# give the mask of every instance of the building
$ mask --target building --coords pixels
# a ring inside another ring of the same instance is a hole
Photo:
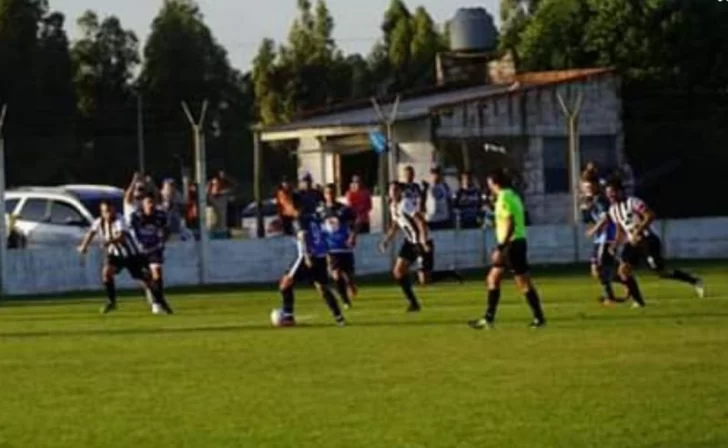
[[[581,165],[592,160],[605,169],[621,167],[624,162],[621,118],[620,79],[613,69],[597,68],[547,72],[517,73],[511,68],[492,65],[488,84],[457,88],[442,86],[429,92],[404,97],[399,104],[396,123],[391,127],[396,148],[388,158],[392,166],[378,174],[378,167],[385,165],[385,157],[378,158],[369,144],[369,131],[382,129],[379,117],[369,102],[311,115],[288,124],[257,129],[260,142],[296,141],[300,172],[311,172],[317,182],[344,185],[352,172],[363,173],[371,183],[386,175],[393,176],[404,166],[412,165],[419,174],[426,174],[433,164],[470,170],[480,179],[493,167],[507,166],[519,174],[532,224],[550,224],[568,222],[573,217],[570,190],[569,123],[559,98],[568,109],[581,102],[578,129]]]

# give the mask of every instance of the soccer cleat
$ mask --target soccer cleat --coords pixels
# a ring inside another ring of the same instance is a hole
[[[641,309],[645,307],[645,306],[646,305],[642,304],[636,302],[633,302],[631,308],[634,309]]]
[[[421,311],[421,308],[419,304],[412,304],[407,308],[407,312],[410,313],[416,313]]]
[[[110,302],[103,307],[100,311],[101,314],[108,314],[116,310],[118,308],[117,307],[116,303]]]
[[[705,298],[705,288],[704,284],[702,280],[698,280],[698,281],[694,286],[698,298]]]
[[[157,315],[164,314],[164,311],[160,305],[156,303],[153,303],[151,309],[153,314]]]
[[[616,306],[619,303],[615,300],[614,300],[606,298],[602,298],[601,301],[602,306],[607,308],[611,308]]]
[[[546,320],[544,319],[533,319],[529,326],[532,329],[538,329],[542,328],[546,326]]]
[[[336,325],[338,327],[346,327],[347,325],[345,318],[342,316],[340,316],[335,319]]]
[[[278,326],[281,327],[294,327],[296,326],[296,322],[294,317],[292,316],[283,316]]]
[[[491,322],[483,318],[480,319],[472,320],[468,322],[468,326],[473,329],[478,330],[489,330],[494,329],[494,325],[493,322]]]

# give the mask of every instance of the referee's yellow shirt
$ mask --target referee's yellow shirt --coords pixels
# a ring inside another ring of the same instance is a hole
[[[498,195],[495,206],[496,237],[499,244],[505,244],[510,241],[505,241],[507,235],[509,218],[513,217],[514,227],[514,231],[510,240],[522,239],[526,238],[525,212],[523,203],[518,195],[511,189],[502,189]]]

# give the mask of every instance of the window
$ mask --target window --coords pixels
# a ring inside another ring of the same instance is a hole
[[[7,199],[5,202],[5,213],[10,214],[14,212],[18,204],[19,200],[20,199]]]
[[[546,194],[565,193],[570,191],[569,159],[568,150],[568,137],[549,137],[543,139],[543,153],[544,187]],[[588,162],[595,162],[602,173],[606,175],[614,170],[617,166],[616,141],[614,136],[581,136],[580,143],[581,163],[582,167]]]
[[[20,213],[20,219],[33,222],[43,222],[47,219],[48,204],[47,200],[36,198],[28,198],[25,202]]]
[[[57,225],[83,225],[87,224],[86,221],[80,213],[71,205],[64,202],[54,201],[51,203],[50,214],[50,223]]]

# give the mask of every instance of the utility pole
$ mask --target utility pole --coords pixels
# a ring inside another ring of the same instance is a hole
[[[581,167],[579,141],[579,122],[580,112],[583,101],[583,93],[580,89],[573,105],[568,106],[561,93],[557,93],[557,97],[567,122],[569,138],[570,181],[572,200],[572,222],[574,229],[574,237],[575,261],[578,261],[580,256],[580,236],[582,224],[581,219],[579,183],[579,174]]]
[[[137,134],[138,156],[138,169],[140,173],[145,173],[145,153],[144,130],[143,98],[141,92],[137,90]]]
[[[262,194],[261,190],[262,180],[262,165],[261,142],[260,133],[256,131],[253,133],[254,139],[254,198],[256,205],[256,236],[259,238],[265,238],[265,231],[262,206]]]
[[[206,177],[206,151],[205,144],[204,123],[209,102],[205,100],[202,105],[199,120],[195,120],[186,102],[182,101],[182,107],[184,112],[187,117],[193,132],[195,154],[196,178],[198,196],[197,200],[198,210],[198,221],[200,237],[199,244],[200,270],[199,274],[200,282],[203,284],[207,283],[207,272],[209,248],[209,234],[206,227],[207,191],[206,185],[207,181]]]
[[[380,154],[379,173],[379,184],[381,195],[380,199],[383,231],[385,231],[389,222],[389,217],[387,211],[387,184],[397,178],[397,158],[395,153],[397,150],[397,146],[394,140],[394,125],[396,122],[400,101],[400,97],[398,94],[387,116],[385,115],[379,103],[376,98],[372,97],[371,102],[380,121],[380,125],[385,129],[388,147],[387,153]]]
[[[4,135],[3,131],[7,110],[7,105],[3,105],[0,109],[0,208],[3,212],[3,219],[0,220],[0,296],[5,294],[7,283],[7,252],[8,230],[6,227],[5,196],[6,182],[5,177],[6,171],[6,163],[4,145]]]

